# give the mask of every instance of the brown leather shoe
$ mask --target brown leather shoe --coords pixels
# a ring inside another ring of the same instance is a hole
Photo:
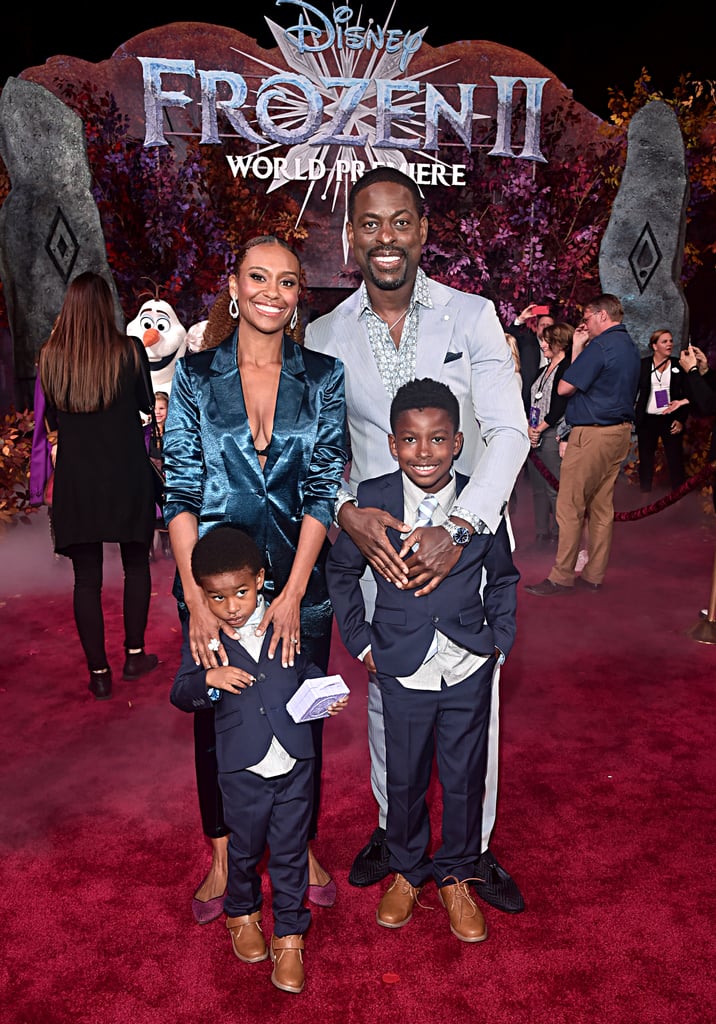
[[[304,939],[302,935],[294,934],[281,937],[272,936],[270,953],[274,968],[270,979],[276,988],[291,993],[299,993],[303,990],[305,981],[303,962]]]
[[[587,579],[586,580],[582,574],[575,577],[575,588],[595,592],[599,592],[602,588],[602,584],[592,582]]]
[[[467,881],[460,881],[455,879],[453,883],[442,886],[439,890],[439,895],[441,902],[448,912],[451,932],[459,939],[464,942],[479,942],[487,939],[487,930],[484,916],[472,898]],[[446,876],[451,879],[455,876]]]
[[[402,927],[410,921],[414,906],[418,898],[420,888],[415,888],[402,874],[396,873],[393,882],[383,895],[376,913],[377,923],[383,927],[396,929]]]
[[[226,926],[230,932],[234,954],[242,961],[246,963],[253,963],[265,960],[269,954],[260,925],[261,917],[261,911],[257,911],[251,914],[234,917],[227,917]]]
[[[567,586],[555,583],[546,577],[542,582],[536,584],[528,585],[524,588],[526,592],[538,596],[569,596],[574,594],[574,586]]]

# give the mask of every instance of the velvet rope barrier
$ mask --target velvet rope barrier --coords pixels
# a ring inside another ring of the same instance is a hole
[[[626,522],[636,521],[647,517],[659,512],[675,503],[696,488],[702,485],[712,478],[716,470],[716,461],[706,464],[701,471],[687,480],[676,489],[663,497],[648,505],[626,512],[617,512],[614,517],[615,521]],[[538,456],[534,449],[528,454],[535,466],[550,486],[559,491],[559,482],[553,475]]]

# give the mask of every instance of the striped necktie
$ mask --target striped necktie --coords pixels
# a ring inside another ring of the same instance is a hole
[[[438,500],[434,494],[428,494],[421,502],[416,512],[417,517],[413,528],[432,526],[432,516],[439,504]]]
[[[417,510],[414,528],[433,526],[432,517],[439,504],[438,500],[434,494],[427,494],[421,502]],[[438,651],[437,634],[434,634],[429,648],[424,659],[424,663],[430,660]],[[415,545],[412,550],[415,551],[419,545]]]

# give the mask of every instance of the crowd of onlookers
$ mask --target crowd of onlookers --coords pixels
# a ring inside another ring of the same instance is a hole
[[[523,401],[528,420],[531,451],[521,480],[531,489],[534,510],[535,544],[544,547],[557,546],[559,532],[556,520],[557,490],[571,426],[566,413],[568,396],[559,392],[559,382],[573,360],[572,341],[575,329],[569,324],[555,321],[548,308],[531,303],[513,321],[506,334],[521,381]],[[671,491],[676,491],[686,480],[688,425],[716,413],[714,394],[715,372],[709,369],[706,355],[695,345],[687,345],[675,356],[673,335],[669,329],[663,328],[653,332],[648,341],[649,353],[641,358],[633,409],[630,453],[633,457],[641,493],[648,496],[653,490],[659,451]],[[708,454],[709,462],[716,458],[716,442],[712,441]]]

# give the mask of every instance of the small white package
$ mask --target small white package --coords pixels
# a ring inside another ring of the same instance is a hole
[[[290,699],[286,707],[293,720],[298,723],[326,717],[328,707],[337,700],[349,694],[349,689],[340,674],[323,677],[306,679]]]

